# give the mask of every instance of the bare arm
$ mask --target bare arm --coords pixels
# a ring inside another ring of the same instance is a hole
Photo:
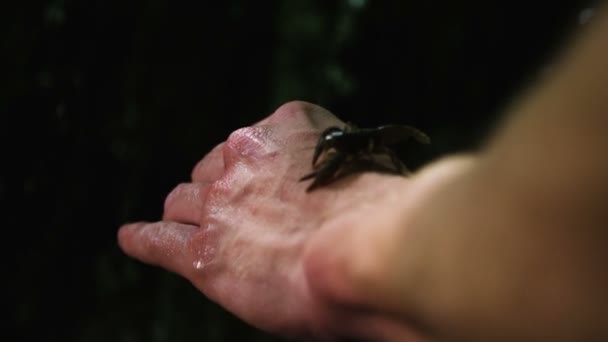
[[[608,20],[605,10],[590,30],[570,45],[557,62],[554,72],[544,81],[528,90],[507,112],[506,120],[479,155],[448,158],[431,165],[414,177],[403,191],[400,213],[386,212],[384,220],[389,227],[376,230],[376,236],[370,239],[364,231],[348,239],[362,251],[350,257],[351,263],[339,262],[358,286],[354,296],[371,306],[408,317],[437,340],[540,340],[563,341],[608,339],[608,248],[608,156]],[[328,274],[318,288],[334,296],[344,293],[338,277]],[[365,238],[377,241],[383,251],[366,250]],[[338,253],[326,248],[315,249],[317,257],[323,250]]]

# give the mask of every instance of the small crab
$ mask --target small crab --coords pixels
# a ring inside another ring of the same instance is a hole
[[[355,166],[380,170],[400,174],[405,174],[409,173],[406,167],[399,159],[393,150],[389,149],[387,145],[395,144],[411,137],[420,143],[429,144],[431,139],[424,133],[414,127],[402,125],[387,125],[374,128],[359,128],[348,122],[343,129],[334,126],[326,129],[320,134],[312,160],[313,171],[299,179],[302,181],[315,178],[306,191],[310,191],[333,180],[346,166],[352,166],[351,173]],[[373,160],[374,155],[388,155],[395,169],[393,170],[381,166]],[[318,158],[325,152],[326,157],[321,163],[317,165]]]

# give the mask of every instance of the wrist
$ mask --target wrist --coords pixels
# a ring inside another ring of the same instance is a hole
[[[329,213],[304,253],[304,264],[309,283],[316,293],[333,302],[347,305],[362,306],[371,301],[368,298],[374,283],[382,281],[381,273],[385,267],[387,255],[385,253],[394,233],[393,227],[399,214],[394,209],[399,206],[394,203],[400,200],[399,192],[406,187],[410,180],[400,177],[366,173],[357,176],[347,184],[348,188],[341,188],[336,191],[335,200]]]
[[[362,337],[374,340],[401,340],[416,341],[425,339],[407,317],[397,316],[384,306],[385,299],[382,292],[378,291],[390,277],[388,272],[394,272],[395,261],[389,260],[389,250],[393,248],[399,216],[399,209],[410,180],[402,177],[366,173],[357,176],[348,182],[348,188],[341,189],[336,194],[330,217],[323,224],[304,252],[303,260],[305,277],[312,296],[334,308],[340,313],[335,320],[330,320],[328,330],[338,330],[352,337]]]

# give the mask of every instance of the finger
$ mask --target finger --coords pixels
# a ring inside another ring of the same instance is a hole
[[[196,226],[167,221],[159,221],[161,222],[147,223],[143,222],[124,225],[118,230],[118,239],[121,249],[128,255],[145,263],[159,266],[186,277],[192,268],[192,257],[190,253],[189,244],[193,235],[198,229]]]
[[[200,217],[204,198],[210,183],[204,182],[206,183],[183,183],[174,188],[166,198],[164,204],[163,220],[171,221],[175,221],[188,224],[197,225],[200,223]]]
[[[216,146],[200,161],[197,164],[194,168],[191,174],[191,178],[193,182],[210,182],[214,181],[218,179],[223,175],[224,169],[223,149],[224,143],[221,143]]]

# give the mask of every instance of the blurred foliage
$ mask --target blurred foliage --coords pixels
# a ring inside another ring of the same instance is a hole
[[[206,299],[179,276],[127,259],[117,248],[115,236],[118,225],[131,220],[156,220],[161,214],[164,196],[179,182],[187,181],[192,165],[233,130],[266,116],[282,103],[296,99],[312,101],[361,126],[395,123],[412,124],[428,132],[434,140],[430,149],[399,147],[409,164],[420,165],[446,153],[475,148],[491,130],[501,111],[526,83],[537,78],[550,57],[577,25],[577,16],[589,1],[573,1],[566,4],[489,2],[478,4],[444,1],[291,0],[192,2],[162,0],[116,1],[42,0],[3,5],[1,38],[3,59],[0,98],[5,146],[17,152],[20,177],[3,176],[0,190],[4,198],[9,187],[21,187],[23,210],[9,228],[17,233],[11,252],[14,271],[7,282],[14,288],[14,324],[22,340],[69,341],[269,341],[278,340],[245,324]],[[17,134],[19,139],[8,141],[9,133]]]

